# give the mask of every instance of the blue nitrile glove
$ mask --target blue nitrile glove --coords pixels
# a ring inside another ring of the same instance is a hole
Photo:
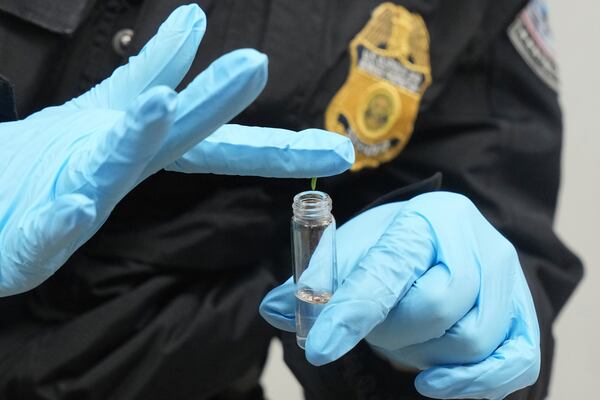
[[[417,390],[425,396],[436,398],[480,398],[499,399],[536,381],[540,366],[539,329],[534,305],[514,247],[486,221],[471,201],[461,195],[444,192],[435,192],[418,196],[408,201],[384,205],[362,213],[337,230],[338,277],[340,285],[310,331],[306,344],[306,357],[313,364],[320,365],[336,360],[365,338],[377,352],[395,362],[422,370],[415,382]],[[261,315],[277,328],[294,331],[294,283],[289,280],[268,294],[261,305]]]
[[[174,91],[190,67],[205,29],[205,15],[196,5],[179,7],[160,28],[157,34],[130,63],[117,69],[112,76],[83,95],[60,106],[45,109],[23,120],[0,125],[0,297],[29,290],[49,277],[67,260],[69,256],[98,230],[118,202],[143,179],[163,168],[175,171],[286,177],[326,176],[342,172],[352,164],[354,155],[351,143],[342,136],[317,130],[310,130],[299,133],[276,129],[226,125],[217,130],[254,100],[264,87],[267,76],[267,57],[250,49],[231,52],[217,60],[180,93]]]

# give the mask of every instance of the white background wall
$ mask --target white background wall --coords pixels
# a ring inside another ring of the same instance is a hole
[[[586,277],[561,314],[555,328],[557,343],[550,400],[600,398],[600,284],[600,133],[598,118],[600,114],[600,11],[600,2],[592,0],[573,0],[567,1],[549,0],[561,67],[562,85],[561,94],[565,120],[565,140],[563,158],[563,178],[556,227],[561,237],[584,260],[586,267]],[[263,380],[269,400],[302,400],[301,389],[281,359],[281,346],[274,342]]]
[[[600,337],[600,154],[600,132],[598,121],[600,113],[600,3],[593,0],[578,0],[566,1],[550,0],[551,16],[557,42],[563,83],[561,96],[565,119],[565,143],[563,155],[563,179],[557,218],[556,229],[567,244],[583,259],[586,269],[586,276],[560,316],[555,328],[557,347],[550,399],[555,400],[600,398],[600,349],[598,341]]]

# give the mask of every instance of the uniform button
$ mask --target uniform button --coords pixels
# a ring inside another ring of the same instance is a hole
[[[114,36],[112,41],[113,49],[117,54],[122,56],[126,55],[133,39],[134,31],[131,29],[120,29]]]

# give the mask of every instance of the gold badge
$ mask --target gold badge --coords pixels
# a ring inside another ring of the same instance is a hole
[[[351,170],[357,171],[365,167],[375,167],[396,157],[408,142],[412,133],[420,102],[424,92],[431,82],[431,70],[429,56],[429,35],[423,19],[417,14],[410,13],[404,7],[385,2],[376,8],[367,24],[350,43],[351,66],[347,80],[334,97],[326,110],[325,123],[326,129],[346,135],[352,140],[356,151],[356,161]]]

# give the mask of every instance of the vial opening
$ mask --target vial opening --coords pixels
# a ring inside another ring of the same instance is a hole
[[[328,194],[320,191],[307,191],[297,194],[294,198],[293,204],[292,206],[294,217],[305,220],[314,221],[330,217],[332,208],[332,201]]]

